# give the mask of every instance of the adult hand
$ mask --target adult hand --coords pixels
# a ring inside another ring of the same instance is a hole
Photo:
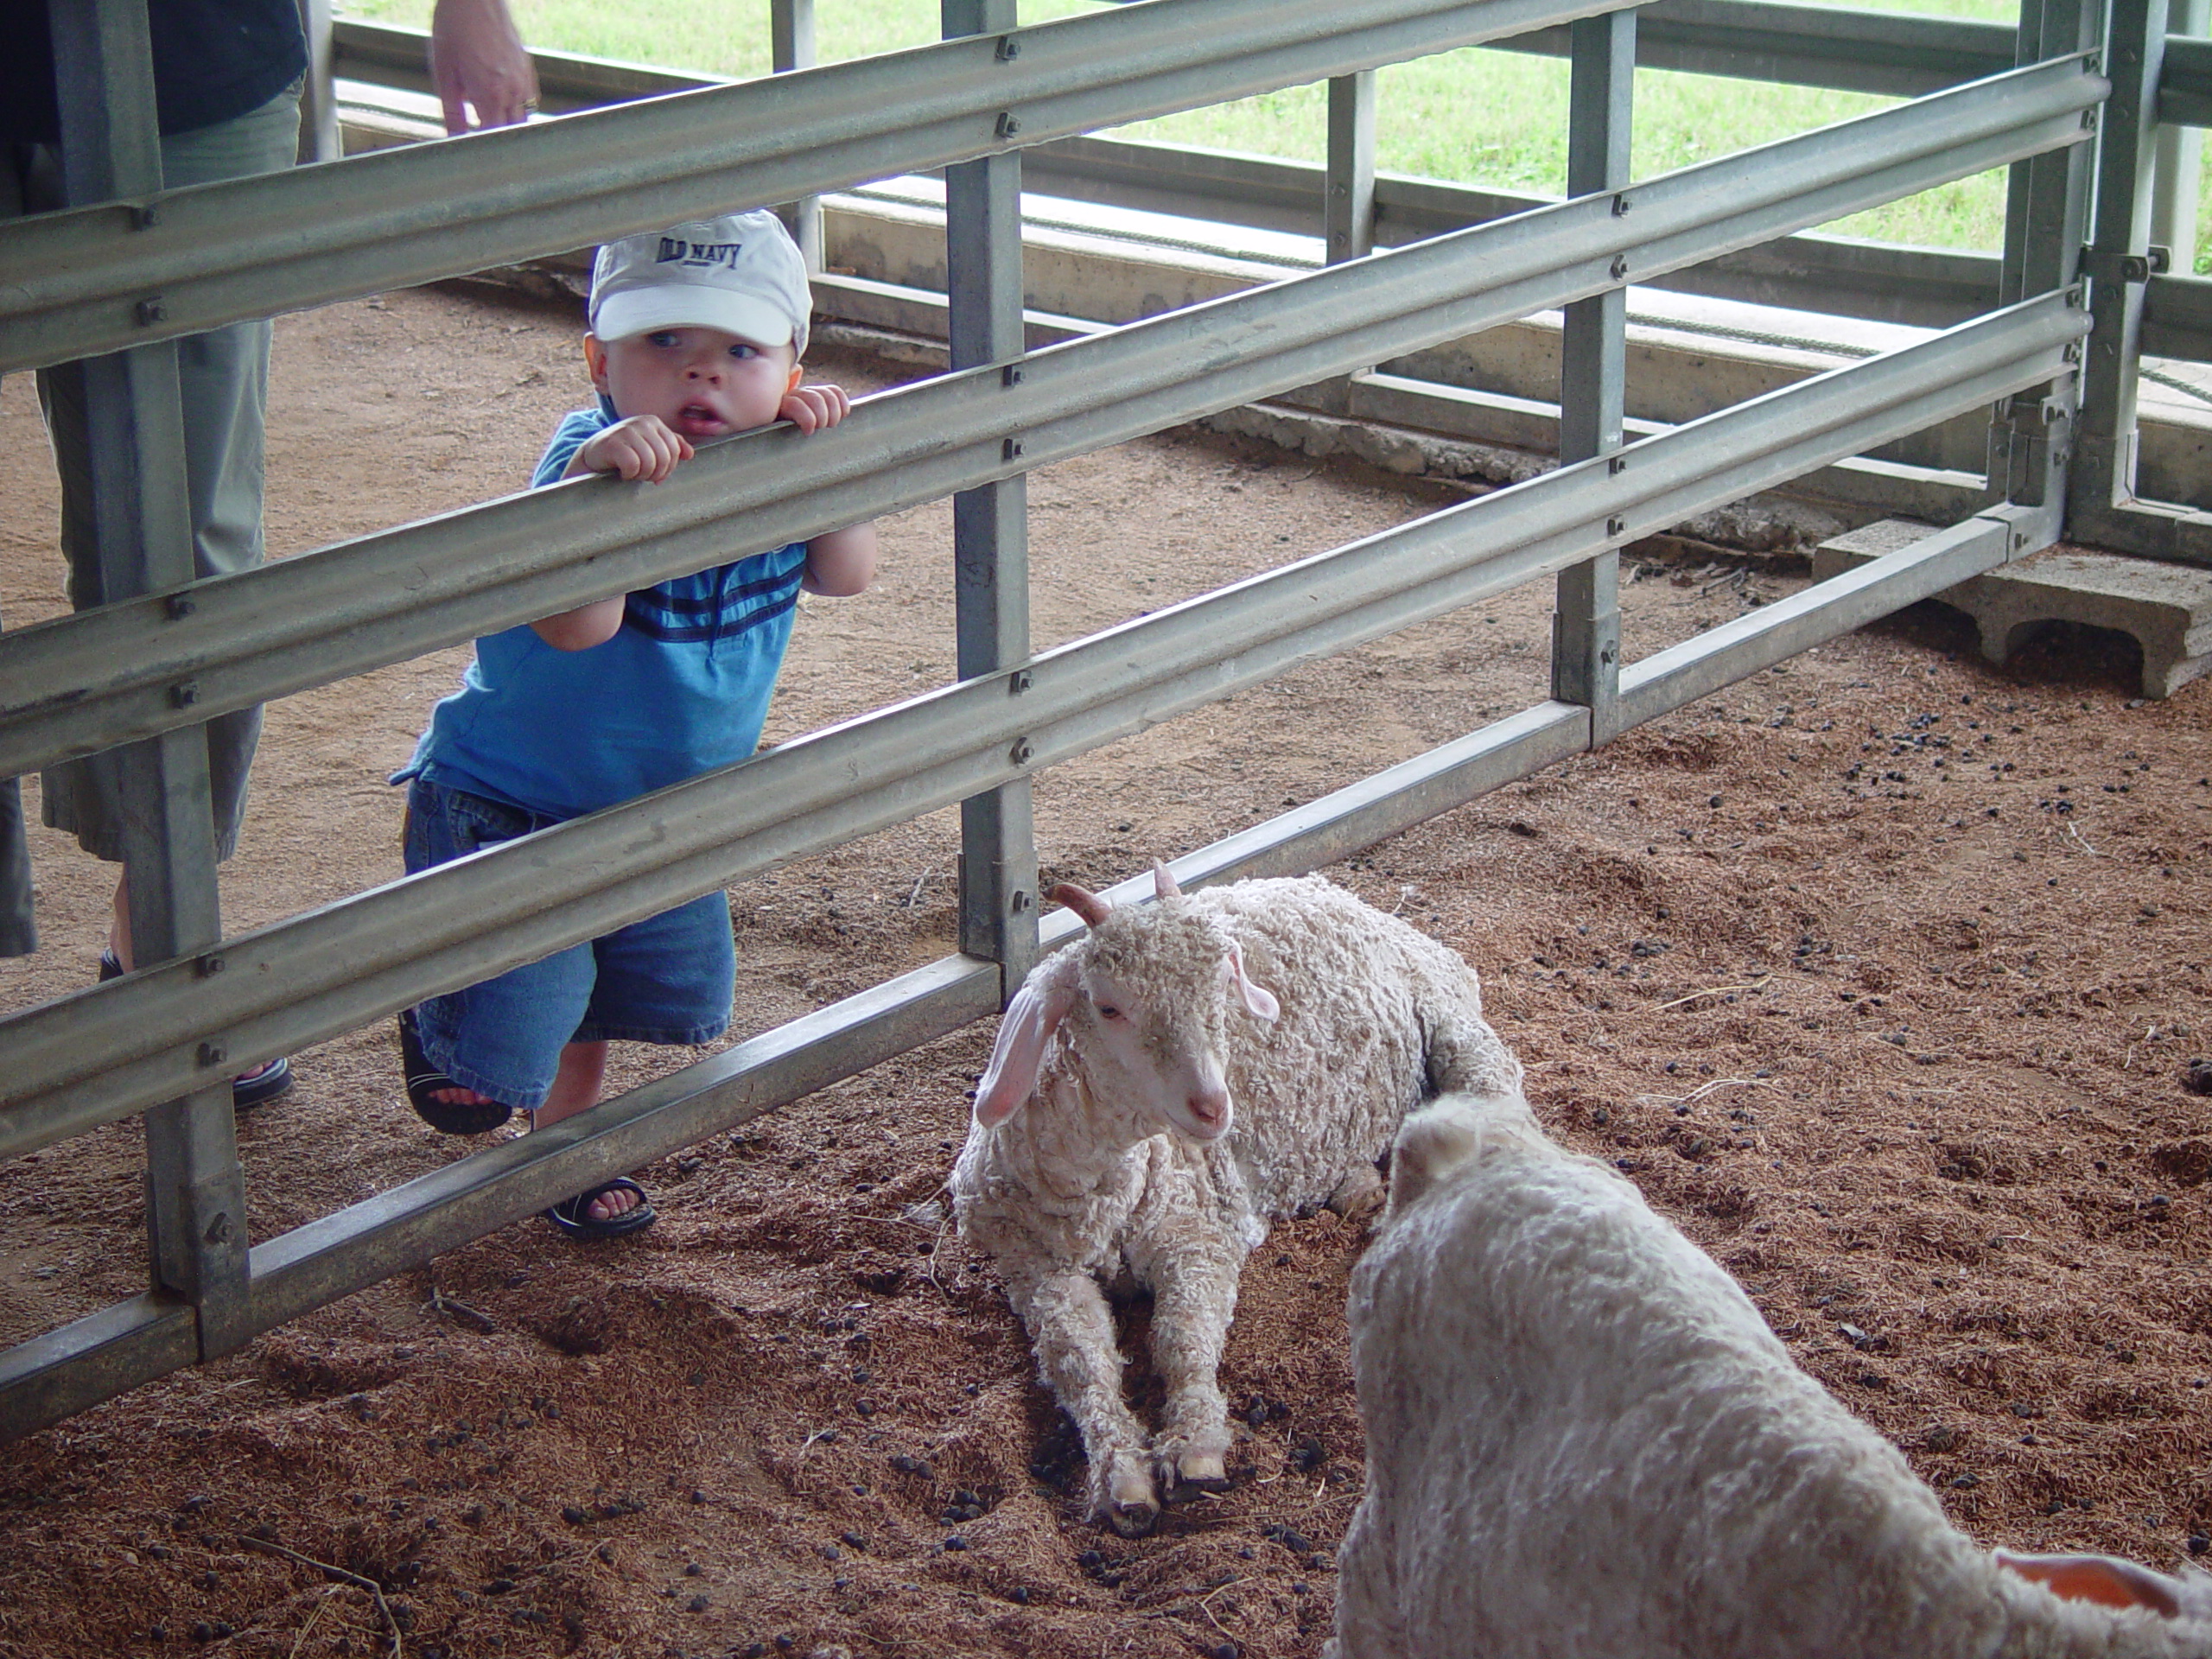
[[[804,434],[837,425],[849,410],[850,399],[842,389],[829,382],[796,385],[787,391],[778,408],[778,418],[792,423]]]
[[[508,12],[506,0],[435,0],[429,47],[429,74],[442,103],[448,134],[457,135],[478,128],[521,124],[537,100],[538,88],[534,67]]]

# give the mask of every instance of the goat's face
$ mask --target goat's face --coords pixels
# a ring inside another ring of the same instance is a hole
[[[1030,1101],[1054,1040],[1074,1046],[1091,1076],[1095,1098],[1124,1108],[1140,1139],[1152,1133],[1146,1122],[1207,1142],[1229,1132],[1234,1110],[1224,1062],[1230,1020],[1274,1020],[1281,1010],[1274,995],[1246,978],[1241,948],[1217,922],[1194,912],[1163,868],[1155,868],[1158,905],[1119,912],[1083,889],[1063,884],[1052,893],[1089,922],[1091,932],[1064,957],[1034,970],[1010,1004],[976,1096],[976,1122],[985,1130],[1003,1126]]]
[[[1087,944],[1078,982],[1081,992],[1069,1028],[1096,1071],[1112,1075],[1112,1087],[1157,1122],[1198,1141],[1211,1141],[1229,1132],[1235,1109],[1225,1067],[1230,1021],[1272,1020],[1279,1011],[1274,997],[1245,978],[1240,948],[1217,925],[1171,899],[1147,911],[1120,912],[1095,930]]]

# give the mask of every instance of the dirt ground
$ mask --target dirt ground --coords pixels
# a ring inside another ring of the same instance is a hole
[[[1804,1364],[1912,1459],[1963,1527],[1991,1543],[2111,1551],[2169,1566],[2212,1532],[2210,1101],[2184,1087],[2186,1063],[2212,1049],[2207,941],[2212,692],[2142,703],[2124,642],[2057,633],[2003,672],[1978,662],[1959,618],[1924,606],[1408,834],[1329,874],[1462,950],[1556,1133],[1618,1163],[1740,1279]],[[1080,1517],[1081,1457],[1039,1387],[990,1269],[933,1217],[989,1032],[976,1028],[641,1172],[663,1220],[637,1239],[579,1248],[534,1219],[14,1446],[0,1471],[0,1655],[1313,1655],[1331,1624],[1333,1553],[1362,1482],[1340,1306],[1360,1237],[1330,1214],[1281,1224],[1248,1271],[1223,1377],[1242,1421],[1234,1490],[1170,1512],[1154,1536],[1122,1541]],[[1050,874],[1098,886],[1258,820],[1541,696],[1550,594],[1528,590],[1271,683],[1041,779],[1039,831]],[[512,489],[583,384],[571,315],[445,291],[397,294],[280,324],[268,512],[273,550],[287,554]],[[1032,480],[1039,642],[1053,642],[1426,512],[1446,497],[1219,439],[1168,436],[1044,471]],[[227,921],[252,926],[397,875],[398,796],[382,783],[466,658],[448,652],[272,708],[245,845],[225,880]],[[944,813],[734,890],[742,1036],[950,950],[954,814]],[[299,1056],[297,1090],[240,1122],[256,1238],[265,1238],[465,1154],[405,1108],[388,1023]],[[135,1291],[142,1281],[137,1130],[120,1124],[0,1169],[0,1339],[16,1341]],[[773,740],[942,683],[951,671],[949,512],[934,505],[887,522],[883,579],[865,597],[808,603],[770,727]],[[0,613],[13,626],[58,610],[51,487],[27,379],[0,387]],[[1788,565],[1694,556],[1630,564],[1623,599],[1630,658],[1795,588]],[[42,953],[0,966],[0,1008],[22,1007],[90,982],[110,873],[41,832]],[[629,1081],[691,1058],[665,1050],[623,1058]],[[869,365],[824,353],[818,372],[868,385]]]

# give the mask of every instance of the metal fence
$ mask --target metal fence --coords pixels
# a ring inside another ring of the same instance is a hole
[[[1356,235],[1390,247],[1544,205],[1547,199],[1377,172],[1357,111],[1374,100],[1372,85],[1349,76],[1333,83],[1328,164],[1313,165],[1087,136],[1044,142],[1023,151],[1024,188],[1048,194],[1325,238],[1339,257]],[[1637,12],[1639,67],[1909,97],[1997,72],[2013,61],[2013,26],[1744,0],[1654,0]],[[1640,281],[1651,288],[1919,327],[1945,327],[1997,305],[2002,275],[1999,254],[1897,245],[1816,232],[1789,237]],[[2206,120],[2212,45],[2202,39],[2205,0],[2180,0],[2156,75],[2157,164],[2152,168],[2140,346],[2145,357],[2212,363],[2212,283],[2192,274],[2199,173],[2196,121]],[[1888,456],[1923,469],[1909,485],[1891,469],[1822,475],[1819,492],[1916,517],[1957,518],[1984,505],[1977,492],[1942,468],[1980,473],[1985,434],[1962,421]],[[1372,406],[1377,418],[1509,444],[1554,443],[1547,422],[1530,433],[1527,411],[1370,381],[1320,405],[1338,415]],[[538,64],[549,107],[582,108],[702,85],[697,76],[547,52]],[[2152,499],[2212,505],[2202,460],[2205,424],[2157,417],[2141,427],[2139,493]],[[384,86],[425,86],[419,34],[346,22],[335,33],[338,73]],[[2137,521],[2124,511],[2102,530],[2104,545],[2202,558],[2194,536],[2175,542],[2160,513]],[[820,295],[833,314],[906,327],[914,308],[830,276]],[[772,0],[779,41],[810,40],[810,0]],[[1487,44],[1496,49],[1565,55],[1569,29],[1555,28]],[[2139,199],[2139,180],[2107,186]],[[1686,384],[1675,401],[1694,401],[1702,389]]]
[[[147,1123],[150,1290],[0,1354],[0,1433],[20,1434],[282,1322],[988,1013],[1074,923],[1039,917],[1028,781],[1038,770],[1334,652],[1540,576],[1558,583],[1550,700],[1174,863],[1185,883],[1319,865],[1903,606],[2090,525],[2196,554],[2202,518],[2124,502],[2134,351],[2147,329],[2145,168],[2158,113],[2212,109],[2212,53],[2165,51],[2163,0],[2115,0],[2111,48],[2088,0],[2027,0],[2018,35],[1838,12],[1815,43],[1767,28],[1786,7],[1664,0],[1660,45],[1799,72],[1806,62],[1930,60],[1915,31],[1966,29],[1935,78],[1976,76],[1861,119],[1634,184],[1626,168],[1638,15],[1592,0],[1160,0],[1020,29],[1009,0],[946,0],[946,42],[232,183],[159,191],[141,0],[54,5],[77,166],[69,210],[13,224],[0,245],[0,369],[100,356],[100,517],[113,603],[0,638],[0,774],[109,751],[143,809],[129,863],[139,972],[0,1022],[0,1148],[15,1154],[134,1114]],[[788,201],[932,165],[946,168],[952,372],[864,402],[841,427],[804,441],[775,429],[721,444],[610,514],[605,480],[578,480],[214,580],[194,581],[175,500],[174,337],[199,329],[507,263],[753,202]],[[951,495],[958,546],[957,683],[614,809],[240,936],[221,930],[199,721],[854,520]],[[961,951],[569,1119],[270,1239],[246,1239],[229,1076],[772,866],[956,802],[963,803]],[[1028,645],[1023,477],[1027,469],[1560,306],[1567,315],[1559,470],[1041,654]],[[1329,269],[1033,353],[1023,351],[1018,204],[1025,150],[1105,125],[1325,77],[1333,88]],[[1916,344],[1623,446],[1624,287],[1728,260],[1865,207],[2000,165],[2012,168],[2006,241],[1989,308]],[[1903,551],[1630,665],[1619,660],[1618,547],[1685,518],[1975,409],[1993,409],[1990,508]],[[1373,254],[1372,71],[1378,64],[1533,34],[1573,61],[1569,199]],[[2093,168],[2102,191],[2085,257]]]

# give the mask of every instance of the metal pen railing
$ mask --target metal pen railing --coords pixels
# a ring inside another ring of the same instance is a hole
[[[140,1111],[148,1118],[153,1290],[0,1355],[0,1432],[21,1433],[271,1325],[999,1007],[1028,961],[1071,925],[1039,917],[1027,790],[1036,771],[1327,654],[1544,575],[1560,582],[1550,700],[1175,863],[1185,880],[1312,868],[2059,535],[2076,357],[2092,317],[2075,275],[2094,118],[2108,91],[2078,4],[2037,5],[2019,67],[1831,129],[1633,185],[1625,179],[1633,18],[1576,0],[1165,0],[1025,30],[1006,0],[952,0],[946,44],[237,184],[163,194],[124,162],[150,131],[150,91],[126,67],[135,0],[98,0],[100,32],[62,49],[65,96],[109,112],[111,175],[0,244],[0,363],[32,364],[128,342],[113,440],[120,474],[158,460],[168,437],[130,388],[189,328],[546,251],[744,201],[787,200],[925,164],[947,164],[952,372],[865,402],[842,427],[799,443],[773,430],[711,448],[652,492],[580,480],[211,581],[184,580],[158,526],[116,604],[0,637],[0,772],[128,744],[122,766],[155,809],[130,862],[139,971],[0,1021],[0,1146],[17,1152]],[[639,800],[241,936],[223,937],[205,822],[178,761],[205,718],[853,520],[950,494],[956,498],[959,682]],[[964,804],[961,952],[581,1115],[269,1240],[248,1242],[226,1083],[231,1072],[769,867],[957,801]],[[1028,469],[1547,308],[1570,307],[1565,466],[1548,475],[1039,655],[1028,642],[1021,479]],[[1021,351],[1017,153],[1031,140],[1317,75],[1333,81],[1329,268],[1031,354]],[[1622,448],[1624,286],[1999,164],[2014,168],[2001,308],[1926,340]],[[1989,511],[1865,570],[1629,666],[1620,663],[1612,563],[1623,541],[1979,406],[2001,409]],[[1569,200],[1364,258],[1375,65],[1540,25],[1571,26],[1577,124]],[[128,542],[126,476],[100,503]]]
[[[1541,205],[1542,199],[1376,174],[1370,158],[1338,143],[1333,130],[1325,168],[1077,137],[1033,147],[1024,160],[1033,189],[1260,226],[1337,237],[1325,218],[1336,204],[1373,198],[1370,232],[1378,244],[1395,245]],[[2015,60],[2018,26],[1748,0],[1656,0],[1637,11],[1635,60],[1639,67],[1896,95],[1915,95],[1994,73]],[[2133,16],[2120,31],[2145,42],[2138,61],[2149,71],[2137,107],[2156,131],[2143,140],[2145,172],[2123,168],[2103,181],[2104,200],[2147,205],[2150,219],[2137,227],[2133,205],[2113,220],[2129,245],[2114,249],[2114,277],[2142,289],[2135,340],[2142,355],[2212,363],[2212,281],[2193,275],[2197,175],[2194,130],[2212,122],[2212,42],[2202,40],[2204,0],[2179,0],[2169,15]],[[1658,276],[1653,284],[1722,298],[1943,327],[1994,304],[2003,276],[1999,257],[1806,234]],[[2128,474],[2092,491],[2101,502],[2075,533],[2115,549],[2187,561],[2212,559],[2202,516],[2137,501],[2133,439],[2117,452]],[[540,67],[550,97],[569,107],[671,90],[696,78],[547,54]],[[420,47],[403,31],[345,24],[340,57],[358,72],[403,85],[420,76]],[[1497,49],[1567,56],[1573,26],[1561,23],[1484,43]],[[2139,354],[2122,352],[2128,403],[2109,416],[2131,430]],[[2159,486],[2190,488],[2170,459],[2158,467]],[[776,17],[803,0],[772,0]]]

